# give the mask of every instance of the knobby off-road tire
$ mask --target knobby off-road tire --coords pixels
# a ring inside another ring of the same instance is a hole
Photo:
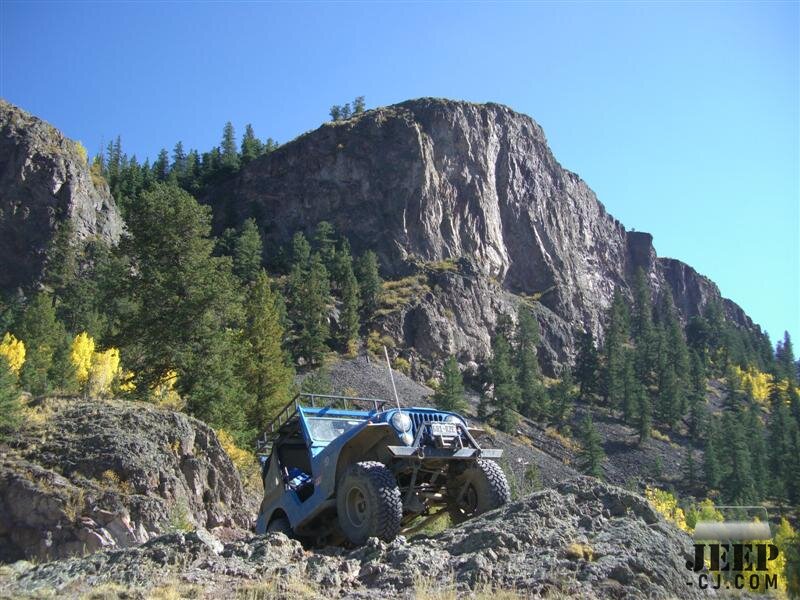
[[[347,468],[340,478],[337,490],[337,509],[339,525],[342,531],[350,542],[357,545],[363,544],[369,537],[376,537],[386,541],[392,541],[399,533],[402,515],[402,498],[394,476],[381,462],[359,462]]]
[[[478,459],[468,466],[448,484],[448,510],[451,520],[455,524],[461,523],[470,518],[500,507],[504,505],[510,501],[510,488],[504,473],[496,462],[486,459]]]

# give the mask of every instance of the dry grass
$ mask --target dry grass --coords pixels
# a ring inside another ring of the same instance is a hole
[[[458,265],[455,259],[446,259],[439,261],[431,261],[422,263],[422,267],[426,270],[436,272],[457,272],[459,269]]]
[[[523,600],[534,597],[533,595],[513,588],[503,588],[486,583],[479,585],[474,589],[469,591],[459,590],[455,582],[453,574],[444,578],[419,575],[415,578],[413,596],[414,600],[457,600],[461,599],[482,600]]]
[[[671,442],[671,440],[667,434],[665,434],[654,428],[651,431],[651,438],[664,442]]]
[[[85,502],[84,491],[82,488],[75,488],[69,495],[65,502],[64,509],[64,513],[70,522],[75,522],[80,517],[83,511]]]
[[[92,590],[80,596],[81,600],[114,600],[114,599],[127,597],[130,592],[130,589],[122,585],[115,583],[105,583],[93,587]]]
[[[557,441],[564,447],[573,452],[578,452],[580,448],[579,444],[574,440],[566,436],[553,427],[546,427],[545,434],[549,437]]]
[[[324,596],[313,583],[298,575],[274,577],[264,581],[240,586],[235,591],[235,600],[312,600]]]
[[[28,427],[35,428],[41,428],[53,419],[55,410],[46,403],[41,403],[36,406],[27,406],[23,408],[24,422]]]
[[[581,559],[588,561],[592,561],[594,557],[593,550],[588,544],[583,544],[575,542],[568,545],[565,550],[565,557],[578,560]]]
[[[409,304],[430,292],[430,288],[427,284],[427,277],[423,274],[417,274],[398,280],[384,282],[382,292],[380,298],[380,306],[376,312],[376,316],[385,316],[392,313]]]
[[[134,489],[131,483],[122,479],[114,470],[108,469],[101,474],[100,483],[104,488],[118,491],[123,494],[127,495],[131,495],[134,493]]]
[[[203,596],[201,587],[194,585],[189,585],[178,583],[168,583],[148,590],[146,596],[148,600],[177,600],[201,598]]]

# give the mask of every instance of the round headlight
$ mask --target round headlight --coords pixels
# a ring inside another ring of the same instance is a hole
[[[393,427],[398,431],[403,432],[410,431],[412,427],[412,421],[410,417],[406,414],[402,412],[396,412],[391,418],[390,422]]]
[[[463,419],[455,415],[449,415],[445,418],[445,422],[449,423],[458,424],[459,424],[466,428],[466,424]]]

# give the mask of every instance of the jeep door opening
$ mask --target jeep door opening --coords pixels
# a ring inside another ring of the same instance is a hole
[[[481,448],[474,436],[482,430],[469,427],[464,418],[455,413],[427,408],[384,408],[386,400],[300,393],[272,421],[259,441],[264,495],[256,525],[256,533],[280,531],[316,545],[349,543],[359,545],[372,536],[390,541],[421,515],[425,516],[408,531],[416,530],[446,511],[455,523],[504,505],[510,498],[509,486],[502,470],[493,460],[501,456],[502,450]]]

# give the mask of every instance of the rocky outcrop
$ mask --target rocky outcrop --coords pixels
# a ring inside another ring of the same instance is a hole
[[[166,531],[185,528],[232,529],[249,527],[255,510],[243,490],[239,475],[210,427],[186,415],[140,403],[119,401],[55,400],[46,400],[35,412],[37,416],[14,444],[0,452],[0,560],[7,561],[24,558],[51,559],[140,544]]]
[[[115,244],[123,228],[122,220],[106,183],[100,178],[91,176],[85,152],[51,125],[0,99],[0,289],[28,287],[39,282],[46,264],[49,246],[57,231],[66,225],[74,241],[96,237]]]
[[[36,566],[21,564],[9,569],[0,590],[13,594],[51,590],[62,596],[75,596],[104,584],[122,586],[130,593],[151,590],[167,582],[183,581],[187,589],[195,584],[192,597],[217,597],[235,590],[245,597],[394,598],[435,597],[460,597],[470,590],[515,590],[515,597],[542,596],[593,598],[702,598],[714,591],[702,591],[693,586],[684,562],[691,556],[691,538],[663,519],[642,497],[584,476],[547,489],[430,538],[398,539],[389,545],[374,539],[355,551],[332,549],[310,552],[278,533],[220,546],[203,531],[162,536],[134,549],[98,553],[86,559],[55,562]],[[181,588],[172,586],[173,595],[181,595]]]
[[[657,293],[669,284],[684,318],[696,314],[711,297],[720,297],[715,286],[681,263],[657,259],[650,234],[629,232],[608,213],[585,182],[556,162],[540,126],[530,118],[497,104],[476,104],[426,98],[372,110],[348,120],[326,124],[246,166],[237,177],[213,190],[206,200],[214,207],[216,227],[236,226],[249,216],[258,219],[271,245],[285,244],[296,230],[307,230],[326,219],[347,235],[356,251],[376,250],[387,277],[398,277],[442,259],[466,260],[471,266],[443,276],[385,327],[427,354],[456,352],[463,364],[487,356],[489,335],[506,293],[533,297],[537,303],[549,363],[572,357],[574,332],[588,328],[601,339],[603,319],[617,285],[627,292],[637,266],[646,269]],[[742,326],[752,326],[742,311],[731,308],[727,315]]]

